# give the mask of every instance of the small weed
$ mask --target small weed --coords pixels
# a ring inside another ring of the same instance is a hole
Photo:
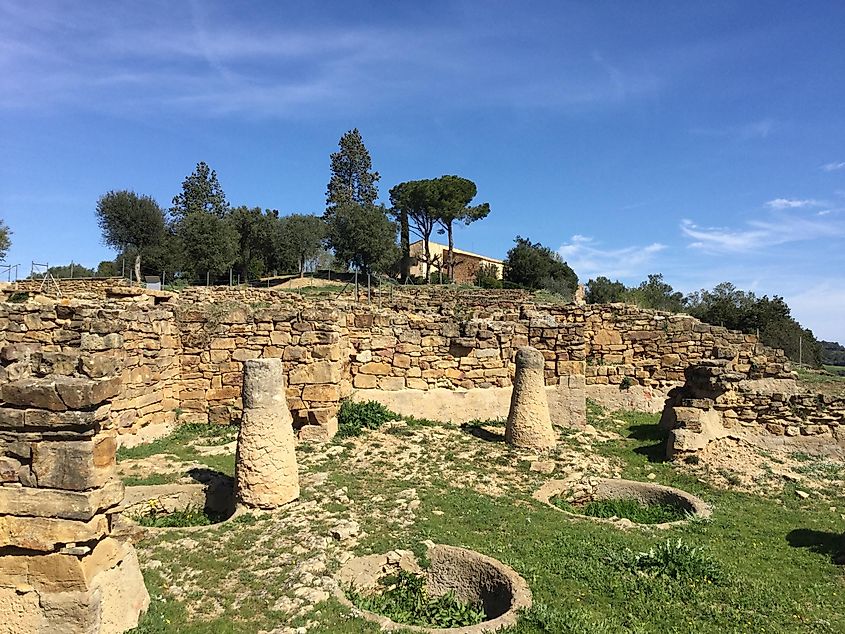
[[[690,455],[689,455],[684,458],[684,462],[687,464],[694,465],[698,465],[700,462],[700,456],[694,454]]]
[[[619,385],[619,391],[626,391],[630,389],[635,383],[634,379],[628,376],[623,376],[621,381]]]
[[[449,628],[473,625],[483,622],[487,617],[479,604],[460,602],[451,591],[439,597],[429,597],[426,592],[424,577],[403,570],[395,575],[390,575],[381,580],[382,593],[366,596],[352,590],[347,591],[350,599],[356,607],[383,615],[398,623],[439,628]]]

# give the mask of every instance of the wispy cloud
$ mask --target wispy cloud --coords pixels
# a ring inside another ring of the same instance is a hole
[[[645,246],[632,246],[617,248],[605,248],[589,236],[573,235],[568,243],[563,244],[557,252],[573,269],[584,280],[600,275],[616,278],[628,278],[646,275],[657,254],[666,249],[665,245],[656,242]]]
[[[714,128],[702,127],[697,127],[690,130],[692,134],[701,136],[722,137],[727,137],[742,141],[768,138],[777,127],[776,121],[770,117],[758,120],[749,122],[742,124]]]
[[[841,162],[833,162],[827,163],[821,166],[822,171],[830,172],[845,169],[845,161]]]
[[[822,206],[822,203],[813,199],[798,199],[776,198],[765,203],[769,208],[778,210],[791,209]]]
[[[778,213],[764,220],[754,220],[747,222],[745,228],[713,227],[700,226],[688,219],[682,220],[680,227],[682,234],[691,241],[688,247],[712,253],[718,253],[759,251],[786,243],[845,236],[845,227],[842,223],[810,219],[782,213]]]

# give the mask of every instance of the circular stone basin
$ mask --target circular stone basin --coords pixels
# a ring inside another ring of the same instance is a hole
[[[121,507],[121,517],[125,521],[140,525],[139,517],[166,517],[174,514],[187,512],[205,514],[210,521],[202,524],[182,526],[142,526],[146,530],[162,530],[177,529],[184,530],[201,529],[213,524],[219,524],[229,519],[234,515],[235,507],[232,480],[224,478],[216,478],[205,484],[170,484],[126,487],[124,500]]]
[[[533,497],[539,501],[570,517],[615,524],[621,527],[634,526],[649,527],[661,529],[684,525],[692,518],[708,518],[711,514],[711,508],[699,498],[682,490],[657,484],[620,479],[598,479],[582,493],[576,496],[571,495],[573,483],[561,480],[550,480],[535,492]],[[676,508],[688,516],[684,519],[669,522],[646,524],[638,523],[626,518],[603,518],[570,512],[555,505],[552,500],[563,495],[569,504],[578,505],[593,501],[608,500],[633,500],[645,505],[666,505]]]
[[[393,551],[387,554],[358,557],[347,562],[338,573],[335,593],[339,601],[369,621],[379,624],[383,630],[397,630],[441,634],[478,634],[495,631],[515,624],[520,610],[529,608],[532,603],[531,592],[526,582],[509,566],[477,552],[457,547],[429,543],[427,555],[431,565],[422,571],[411,551]],[[378,589],[381,578],[396,573],[400,570],[421,574],[425,577],[427,594],[435,598],[452,591],[460,602],[480,603],[487,618],[477,625],[451,628],[440,628],[409,625],[395,622],[384,616],[355,607],[343,590],[350,588],[365,595]]]

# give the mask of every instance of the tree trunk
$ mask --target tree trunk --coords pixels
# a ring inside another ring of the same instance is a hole
[[[139,284],[141,281],[141,257],[140,253],[135,256],[134,268],[136,280]]]
[[[408,215],[406,211],[400,212],[400,239],[401,255],[400,272],[403,283],[410,275],[410,235]]]
[[[453,241],[453,237],[452,224],[453,223],[449,222],[446,227],[448,236],[448,245],[449,253],[448,257],[447,274],[450,281],[454,281],[454,262]]]
[[[425,266],[424,268],[425,272],[426,283],[430,282],[429,281],[431,264],[430,247],[429,242],[429,238],[427,235],[424,240]]]
[[[305,258],[303,254],[299,259],[299,277],[301,278],[305,277],[304,276]]]

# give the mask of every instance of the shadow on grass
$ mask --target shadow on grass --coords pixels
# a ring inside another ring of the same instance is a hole
[[[206,484],[218,480],[234,483],[234,478],[222,472],[208,468],[191,468],[186,473],[195,481],[202,484]]]
[[[504,429],[500,432],[488,430],[484,425],[484,424],[471,422],[469,423],[465,423],[460,426],[461,431],[471,435],[487,442],[504,442],[505,438]]]
[[[659,424],[641,424],[630,426],[627,438],[639,441],[656,441],[651,444],[643,444],[637,447],[632,450],[637,454],[645,456],[648,462],[655,463],[667,462],[666,453],[666,442],[668,435],[667,431],[660,428]]]
[[[794,548],[805,548],[815,553],[829,556],[834,564],[841,565],[845,564],[845,533],[834,533],[826,531],[820,531],[809,529],[796,529],[789,532],[786,537],[787,542]]]

